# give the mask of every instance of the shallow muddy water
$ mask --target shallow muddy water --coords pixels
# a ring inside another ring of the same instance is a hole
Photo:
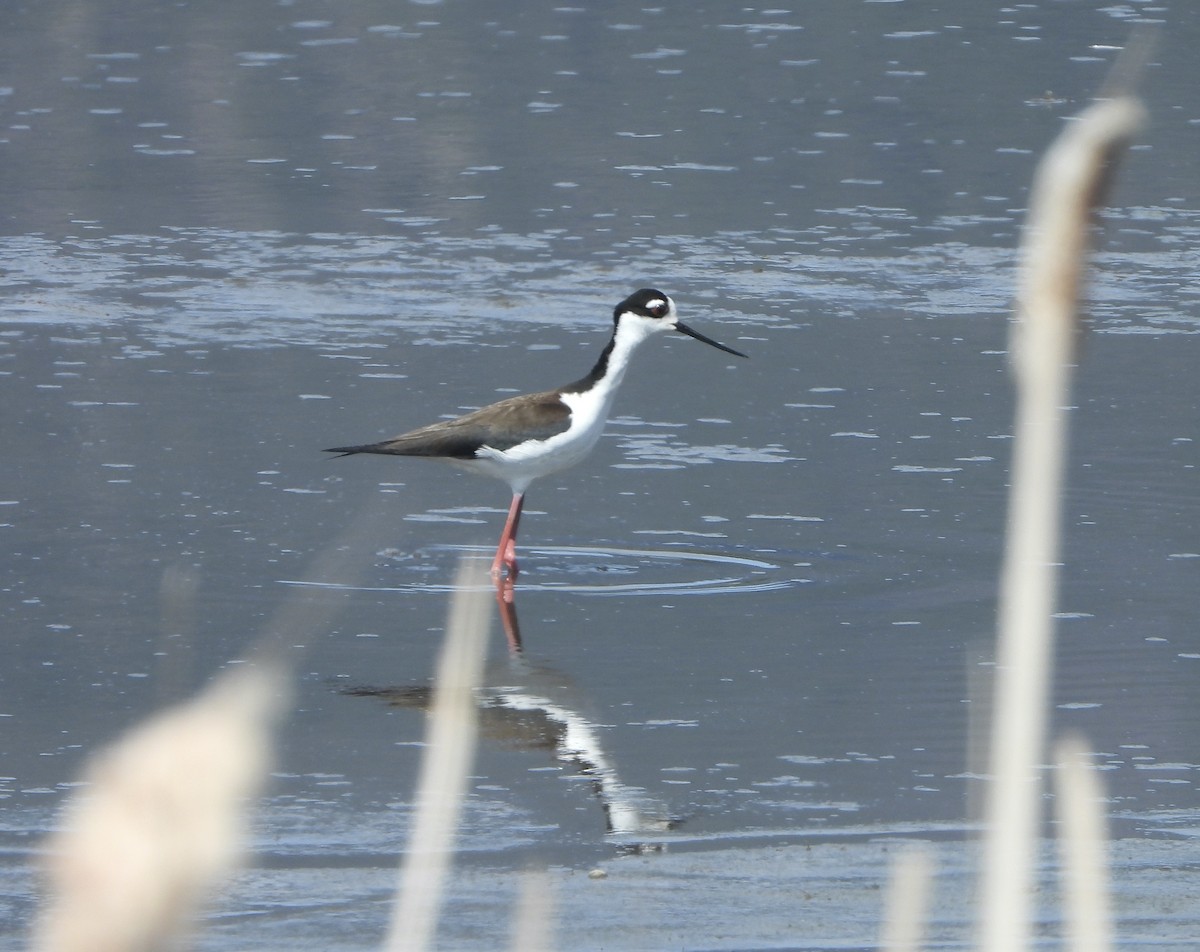
[[[527,868],[552,867],[576,948],[871,946],[889,837],[938,842],[947,891],[959,890],[981,782],[976,738],[988,679],[1012,417],[1005,328],[1025,197],[1037,154],[1097,87],[1134,21],[1166,20],[1144,91],[1154,119],[1121,169],[1097,250],[1074,406],[1053,729],[1082,731],[1101,765],[1122,858],[1115,875],[1130,938],[1180,938],[1192,920],[1146,914],[1135,898],[1181,899],[1179,877],[1139,878],[1139,869],[1183,870],[1197,861],[1200,503],[1197,491],[1200,331],[1194,251],[1200,241],[1195,50],[1200,16],[1185,8],[1036,3],[963,15],[923,3],[817,3],[790,10],[729,6],[566,8],[523,2],[481,14],[468,4],[295,3],[249,9],[51,4],[4,12],[0,187],[0,423],[9,445],[0,476],[0,612],[4,620],[0,931],[14,949],[37,903],[31,864],[88,752],[245,657],[282,603],[332,589],[344,593],[334,626],[294,638],[297,696],[255,829],[250,868],[215,908],[203,947],[360,947],[378,942],[408,825],[429,685],[458,558],[491,553],[509,500],[507,487],[412,459],[326,459],[320,448],[383,437],[508,395],[577,379],[605,343],[612,306],[639,285],[662,286],[691,326],[750,355],[744,362],[681,339],[650,342],[635,359],[602,442],[583,465],[533,485],[522,521],[518,652],[497,618],[481,703],[483,734],[465,819],[451,931],[454,947],[482,947],[498,883]],[[723,938],[701,913],[720,897],[746,899],[730,869],[797,884],[813,849],[809,901],[784,923],[748,909]],[[604,922],[657,876],[672,896],[607,936]],[[313,575],[321,554],[350,545],[353,573]],[[343,536],[367,512],[370,531]]]

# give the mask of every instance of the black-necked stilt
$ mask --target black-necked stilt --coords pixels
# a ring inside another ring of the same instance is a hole
[[[453,419],[438,422],[377,443],[332,448],[326,451],[344,455],[375,454],[437,458],[508,483],[514,495],[491,569],[493,577],[499,578],[505,565],[512,579],[517,575],[515,544],[525,491],[533,480],[579,463],[599,439],[613,400],[634,351],[645,340],[658,333],[674,330],[741,358],[748,356],[706,337],[680,322],[672,299],[660,291],[642,288],[615,307],[613,335],[590,372],[579,380],[553,390],[509,398]]]

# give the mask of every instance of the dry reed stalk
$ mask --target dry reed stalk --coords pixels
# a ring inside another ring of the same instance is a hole
[[[326,629],[345,593],[309,588],[286,598],[256,643],[256,662],[221,674],[194,699],[164,710],[90,758],[84,774],[85,787],[65,804],[63,830],[47,842],[48,899],[34,926],[31,945],[34,952],[148,952],[174,947],[191,926],[200,905],[240,858],[250,807],[269,774],[274,726],[290,701],[290,667],[285,658],[310,637]],[[380,537],[385,525],[378,502],[359,517],[315,560],[308,577],[315,582],[345,576]],[[179,592],[168,576],[166,609],[181,612],[189,607],[171,599],[196,590],[192,583]]]
[[[1102,787],[1083,739],[1077,736],[1070,736],[1058,742],[1056,759],[1058,763],[1056,809],[1060,830],[1058,840],[1062,871],[1066,948],[1075,952],[1110,952],[1112,945],[1107,857],[1106,850],[1108,839]]]
[[[475,691],[480,679],[485,657],[490,605],[488,585],[481,564],[464,561],[456,580],[446,635],[438,666],[433,700],[428,719],[427,741],[417,785],[413,833],[400,872],[398,890],[384,947],[389,952],[422,952],[431,946],[440,910],[444,882],[449,869],[478,730]]]
[[[897,855],[892,863],[880,945],[882,952],[917,952],[922,946],[934,865],[930,851],[926,847],[912,846]]]
[[[552,947],[551,938],[554,904],[550,877],[543,871],[529,871],[522,878],[522,883],[512,935],[511,948],[514,952],[550,952]]]
[[[1066,440],[1065,411],[1078,332],[1078,299],[1092,210],[1101,200],[1112,160],[1141,122],[1144,110],[1133,96],[1122,96],[1090,106],[1062,132],[1043,158],[1036,174],[1023,241],[1021,285],[1010,339],[1017,394],[1014,452],[1006,549],[1001,580],[996,678],[990,731],[989,773],[980,898],[980,944],[984,952],[1024,952],[1031,938],[1032,888],[1040,821],[1039,767],[1044,757],[1053,638],[1052,619],[1060,533],[1060,496]]]
[[[89,786],[68,805],[64,829],[48,842],[51,897],[33,932],[32,949],[39,952],[145,952],[171,947],[190,926],[196,909],[237,860],[244,839],[245,803],[257,795],[269,768],[271,731],[284,695],[282,673],[269,665],[237,669],[217,680],[197,698],[154,717],[90,760],[84,779]]]

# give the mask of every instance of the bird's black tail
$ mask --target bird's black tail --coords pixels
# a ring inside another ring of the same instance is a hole
[[[323,449],[322,452],[338,454],[332,458],[339,458],[364,453],[368,453],[372,451],[374,444],[364,444],[366,445],[349,446]]]

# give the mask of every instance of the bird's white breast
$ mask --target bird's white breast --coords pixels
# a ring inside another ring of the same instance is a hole
[[[486,446],[480,449],[475,460],[461,461],[466,468],[509,482],[514,492],[522,492],[535,479],[574,466],[587,456],[595,445],[603,431],[613,393],[606,388],[594,388],[586,392],[562,394],[561,398],[571,411],[570,425],[566,430],[545,440],[528,440],[503,451]]]
[[[508,482],[514,493],[523,492],[533,480],[575,465],[588,455],[601,435],[614,398],[633,353],[642,341],[660,328],[651,325],[632,324],[618,327],[605,375],[586,391],[561,393],[559,398],[571,411],[570,425],[566,430],[544,440],[528,440],[503,451],[485,446],[478,451],[475,459],[454,461],[464,468]]]

